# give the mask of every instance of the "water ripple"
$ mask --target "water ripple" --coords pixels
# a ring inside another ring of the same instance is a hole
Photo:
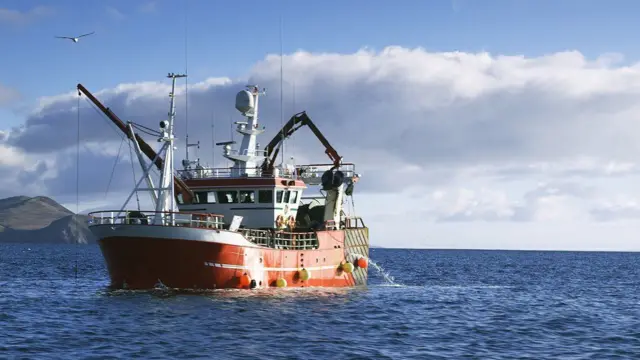
[[[136,291],[109,290],[106,272],[98,247],[32,246],[29,252],[21,245],[0,245],[0,357],[63,359],[75,358],[158,359],[176,358],[273,359],[447,359],[452,358],[513,359],[640,359],[640,254],[389,250],[373,248],[371,257],[385,269],[370,270],[371,284],[367,289],[271,289],[251,291],[220,290],[188,294],[168,290]],[[79,250],[79,277],[74,279],[73,260]]]

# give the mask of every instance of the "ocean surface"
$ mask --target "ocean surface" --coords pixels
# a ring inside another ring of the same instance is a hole
[[[183,358],[222,359],[634,359],[640,359],[640,253],[624,253],[410,250],[372,249],[370,258],[387,272],[380,272],[370,265],[370,285],[365,289],[316,289],[244,291],[216,291],[208,294],[184,295],[163,291],[141,292],[107,290],[108,276],[98,247],[94,245],[40,245],[0,244],[0,359],[53,359],[170,359]],[[73,267],[78,260],[77,278]]]

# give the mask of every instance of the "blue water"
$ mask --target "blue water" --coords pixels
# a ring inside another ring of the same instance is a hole
[[[408,250],[372,249],[371,258],[394,277],[397,284],[389,284],[374,268],[370,268],[370,285],[367,289],[313,290],[218,291],[210,294],[178,295],[162,291],[144,292],[107,291],[107,275],[98,246],[0,245],[0,358],[59,359],[86,358],[158,359],[193,358],[224,359],[409,359],[479,358],[484,359],[639,359],[640,352],[640,253],[604,253]],[[77,279],[73,267],[78,260]]]

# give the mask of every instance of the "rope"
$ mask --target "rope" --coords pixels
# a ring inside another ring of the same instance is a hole
[[[113,178],[113,177],[117,163],[118,163],[121,150],[123,144],[125,139],[125,138],[123,135],[119,148],[112,170],[107,187],[106,191],[105,192],[105,199],[107,195]]]
[[[185,40],[184,38],[185,44],[184,52],[185,60],[185,75],[187,75],[185,78],[185,133],[187,137],[187,144],[185,144],[185,149],[188,154],[188,132],[189,128],[188,117],[188,50],[188,1],[185,1],[185,17],[184,21],[185,27]]]
[[[80,100],[81,94],[78,90],[77,107],[77,121],[76,158],[76,216],[80,214],[79,213],[79,182],[80,148]],[[76,281],[77,281],[78,271],[78,247],[80,235],[79,230],[79,219],[75,217],[74,221],[76,229],[75,264],[74,272]]]
[[[132,122],[130,122],[133,127],[137,130],[141,132],[145,133],[152,136],[160,136],[161,134],[161,132],[139,124]]]
[[[131,142],[128,142],[130,154],[130,163],[131,161],[133,179],[134,183],[134,187],[136,187],[137,182],[135,174],[135,169],[133,164],[134,160],[133,155],[132,146]],[[138,209],[139,212],[140,210],[140,203],[137,189],[135,192]]]
[[[120,130],[114,128],[115,124],[105,117],[107,116],[99,110],[94,104],[85,98],[85,100],[90,106],[98,115],[101,118],[106,121],[110,128],[121,138],[125,136]]]
[[[284,124],[283,105],[283,20],[281,14],[280,19],[280,124],[282,135],[281,134],[282,139],[281,144],[282,151],[281,152],[281,162],[284,167],[285,157],[284,153],[285,151]]]

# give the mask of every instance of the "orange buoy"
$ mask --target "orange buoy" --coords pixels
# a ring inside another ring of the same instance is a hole
[[[367,268],[368,264],[366,258],[362,257],[358,259],[356,263],[358,267],[365,269]]]
[[[246,273],[241,276],[239,281],[241,286],[245,287],[250,285],[251,281],[250,277],[249,277]]]

